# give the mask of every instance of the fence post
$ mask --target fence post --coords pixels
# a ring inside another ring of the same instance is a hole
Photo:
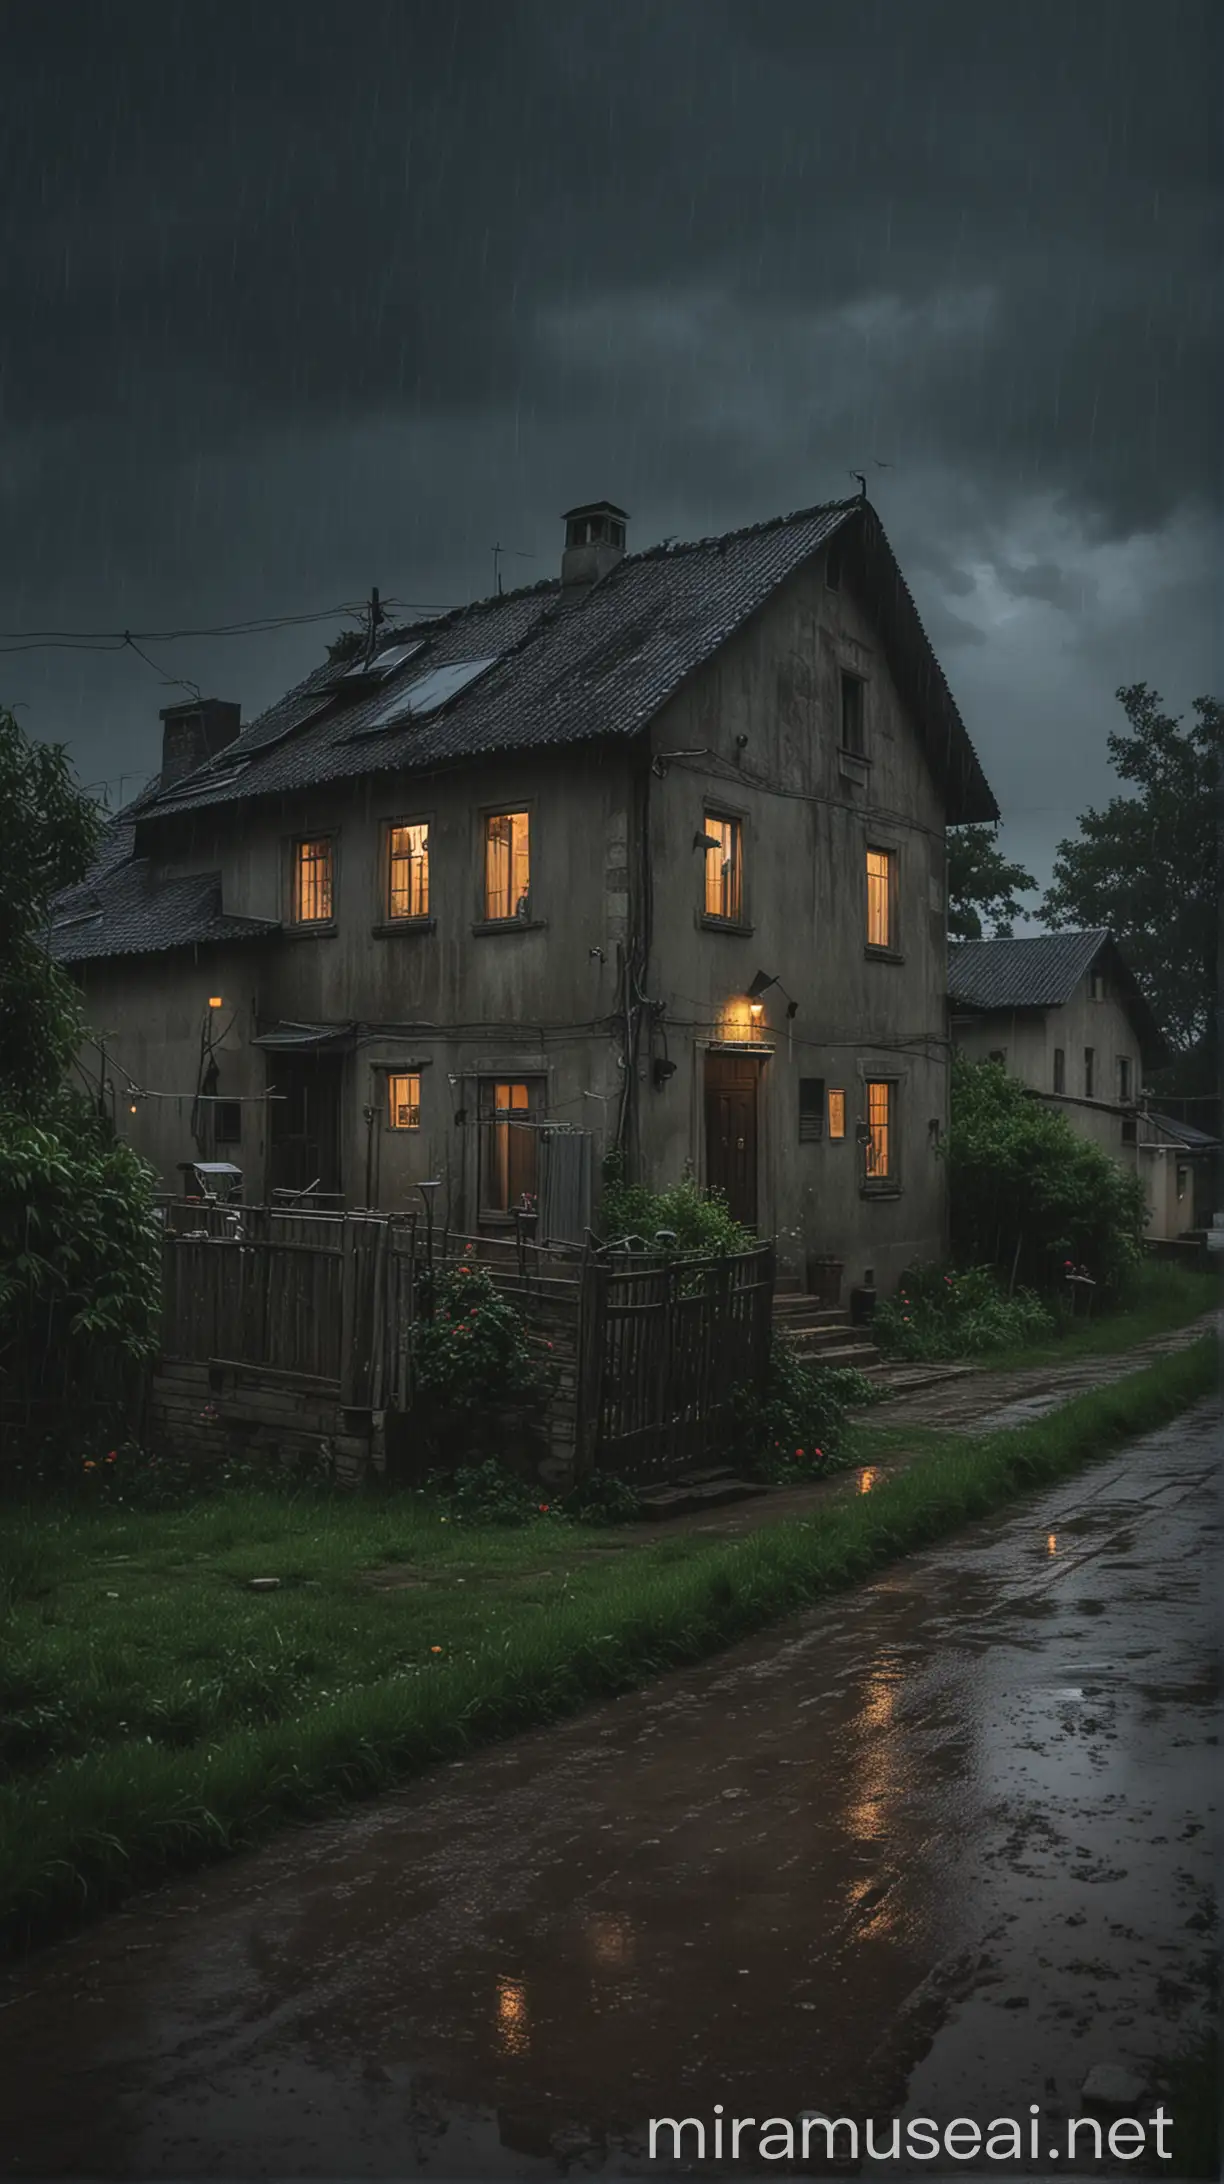
[[[580,1281],[578,1352],[575,1398],[575,1435],[574,1468],[576,1480],[591,1472],[597,1459],[599,1424],[602,1401],[608,1271],[588,1258],[583,1265]]]

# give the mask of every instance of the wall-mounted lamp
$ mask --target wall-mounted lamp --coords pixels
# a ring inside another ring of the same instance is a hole
[[[208,1006],[212,1010],[218,1010],[222,1008],[224,999],[220,996],[209,996]]]
[[[753,1017],[758,1018],[761,1013],[761,1001],[764,994],[775,986],[787,1000],[786,1012],[788,1020],[793,1021],[798,1012],[798,1005],[787,993],[776,974],[768,974],[759,969],[746,990]]]
[[[749,1014],[755,1022],[759,1022],[763,1015],[764,1005],[761,1001],[755,1001],[750,1003]]]
[[[662,1089],[665,1085],[676,1072],[677,1064],[669,1059],[659,1057],[654,1060],[652,1073],[655,1089]]]

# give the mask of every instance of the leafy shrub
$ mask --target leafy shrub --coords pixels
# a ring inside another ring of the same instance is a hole
[[[950,1129],[945,1149],[948,1162],[954,1260],[963,1267],[995,1266],[1043,1291],[1054,1289],[1068,1260],[1084,1266],[1105,1291],[1119,1291],[1140,1258],[1146,1215],[1141,1181],[1092,1142],[1077,1135],[1062,1115],[1033,1095],[1000,1064],[953,1057]]]
[[[446,1502],[449,1515],[456,1521],[518,1528],[545,1518],[558,1519],[563,1512],[546,1491],[515,1474],[492,1458],[474,1466],[461,1467],[447,1476],[431,1481],[432,1491]]]
[[[619,1525],[633,1521],[638,1514],[640,1505],[637,1493],[627,1482],[603,1472],[594,1471],[587,1474],[564,1498],[564,1512],[566,1516],[588,1525]]]
[[[602,1167],[603,1189],[599,1216],[601,1233],[607,1241],[618,1242],[634,1236],[652,1250],[659,1230],[673,1232],[677,1253],[699,1253],[714,1256],[746,1250],[756,1239],[732,1217],[722,1192],[704,1192],[690,1176],[662,1192],[626,1180],[624,1157],[619,1151],[607,1155]]]
[[[736,1459],[763,1477],[779,1480],[818,1478],[848,1462],[848,1413],[875,1400],[878,1392],[871,1380],[853,1368],[818,1367],[800,1359],[782,1337],[773,1335],[765,1396],[744,1389],[736,1395]]]
[[[118,1387],[123,1365],[144,1361],[155,1347],[160,1300],[160,1232],[154,1208],[152,1172],[77,1095],[63,1093],[36,1119],[0,1105],[0,1382],[30,1395],[110,1393]]]
[[[879,1347],[893,1357],[918,1359],[962,1356],[1047,1340],[1056,1330],[1056,1316],[1032,1290],[1021,1289],[1008,1296],[991,1268],[981,1267],[959,1272],[935,1265],[911,1267],[903,1276],[895,1298],[879,1300],[872,1329]]]
[[[413,1329],[413,1362],[415,1387],[438,1405],[474,1412],[511,1400],[544,1396],[549,1378],[529,1345],[524,1320],[511,1303],[499,1293],[490,1273],[467,1254],[460,1262],[442,1267],[432,1278],[432,1291],[422,1284],[422,1306],[432,1304],[432,1316],[420,1316]]]

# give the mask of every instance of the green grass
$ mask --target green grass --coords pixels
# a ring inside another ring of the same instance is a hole
[[[1135,1271],[1126,1301],[1118,1309],[1093,1317],[1069,1321],[1059,1335],[1046,1343],[980,1355],[973,1361],[995,1369],[1050,1362],[1071,1362],[1079,1358],[1128,1351],[1140,1343],[1177,1330],[1221,1305],[1222,1283],[1215,1270],[1185,1267],[1162,1261],[1146,1261]]]
[[[1207,1339],[1021,1430],[977,1437],[923,1435],[913,1464],[868,1495],[832,1499],[807,1518],[713,1544],[689,1533],[643,1538],[543,1523],[521,1532],[474,1532],[414,1500],[376,1502],[236,1496],[173,1514],[13,1512],[0,1551],[0,1713],[9,1747],[0,1803],[0,1942],[19,1947],[58,1931],[156,1878],[258,1841],[275,1826],[379,1789],[478,1744],[641,1684],[667,1667],[696,1660],[865,1575],[889,1560],[1173,1417],[1215,1383],[1215,1345]],[[895,1445],[896,1435],[869,1429],[860,1436],[864,1459]],[[371,1568],[413,1580],[393,1591],[370,1583]],[[281,1590],[252,1594],[246,1579],[279,1575]]]

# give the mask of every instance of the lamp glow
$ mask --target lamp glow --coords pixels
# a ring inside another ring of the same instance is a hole
[[[208,1003],[209,1008],[214,1010],[219,1009],[223,1006],[223,1000],[221,996],[210,996]]]

